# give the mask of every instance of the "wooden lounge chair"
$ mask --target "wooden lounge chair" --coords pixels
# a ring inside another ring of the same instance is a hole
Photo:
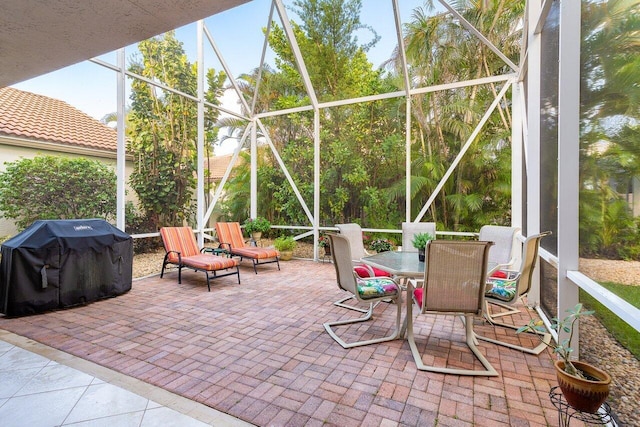
[[[164,258],[160,277],[162,278],[167,265],[172,264],[176,265],[178,269],[178,283],[181,284],[181,272],[184,267],[199,271],[205,272],[207,281],[208,290],[210,291],[210,279],[233,275],[237,275],[239,284],[240,280],[238,261],[232,258],[215,255],[208,253],[204,253],[198,247],[193,232],[190,227],[161,227],[160,232],[166,253]],[[224,273],[220,274],[221,271],[225,271]]]
[[[256,266],[260,264],[276,263],[280,271],[279,260],[280,253],[272,248],[265,248],[246,245],[239,222],[218,222],[216,225],[216,231],[221,248],[225,249],[232,255],[239,256],[241,261],[244,258],[252,259],[254,271],[257,275],[257,270]]]

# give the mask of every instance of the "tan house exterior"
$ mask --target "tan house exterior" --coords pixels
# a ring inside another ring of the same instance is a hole
[[[11,162],[24,158],[33,158],[39,155],[53,155],[85,158],[100,161],[112,167],[115,173],[117,141],[116,131],[63,101],[9,87],[0,88],[0,171],[5,171],[5,162]],[[0,212],[0,237],[12,236],[18,231],[12,221],[4,218]],[[126,169],[127,183],[133,166],[130,158],[126,160]],[[128,188],[127,199],[134,199],[133,192]]]

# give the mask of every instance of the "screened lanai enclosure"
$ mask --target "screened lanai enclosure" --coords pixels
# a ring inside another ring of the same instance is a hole
[[[595,1],[510,0],[431,2],[398,0],[326,1],[199,1],[171,2],[148,0],[131,3],[112,0],[95,7],[64,2],[50,8],[33,1],[12,1],[0,21],[0,46],[15,46],[0,66],[0,86],[10,85],[86,59],[98,74],[109,75],[117,112],[118,164],[117,226],[125,230],[125,155],[132,155],[136,163],[131,182],[144,211],[169,203],[160,197],[148,202],[144,195],[152,191],[142,178],[159,174],[150,187],[170,188],[168,196],[192,207],[168,214],[157,221],[185,221],[197,231],[201,243],[212,235],[210,223],[219,217],[235,220],[266,215],[279,230],[314,242],[337,223],[358,222],[371,233],[388,236],[399,233],[401,222],[434,221],[441,236],[472,236],[484,223],[519,226],[523,236],[552,231],[542,242],[540,268],[529,300],[547,320],[575,306],[581,288],[639,332],[640,311],[579,271],[580,255],[638,260],[640,250],[638,184],[638,43],[638,2],[621,0]],[[216,183],[207,176],[207,161],[224,147],[232,158]],[[31,7],[47,9],[44,22],[13,27]],[[163,171],[157,156],[171,159],[171,172]],[[174,63],[162,62],[160,53],[182,59]],[[156,232],[151,229],[134,237],[145,238]],[[56,36],[67,43],[51,45]]]

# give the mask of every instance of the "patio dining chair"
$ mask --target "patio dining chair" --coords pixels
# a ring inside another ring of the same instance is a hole
[[[362,278],[354,270],[351,260],[351,251],[349,239],[343,235],[330,233],[329,236],[332,249],[332,258],[336,273],[338,287],[347,292],[359,302],[368,304],[369,308],[362,317],[325,323],[323,325],[330,336],[344,348],[349,348],[394,340],[401,336],[401,324],[402,292],[395,280],[389,277],[370,277]],[[396,313],[395,328],[392,334],[384,337],[347,343],[334,332],[334,327],[360,323],[372,319],[374,309],[380,301],[392,302],[396,307]]]
[[[336,224],[340,234],[348,239],[350,246],[350,258],[355,271],[358,276],[362,278],[369,277],[389,277],[392,275],[389,272],[363,264],[360,260],[362,257],[370,255],[364,247],[362,229],[360,225],[355,223],[348,223],[346,224]],[[362,308],[352,305],[346,304],[346,301],[355,298],[352,294],[334,302],[334,305],[344,308],[364,313],[369,310]]]
[[[199,249],[192,230],[190,227],[161,227],[160,232],[166,253],[164,257],[160,278],[163,277],[167,265],[172,264],[178,267],[178,283],[181,284],[182,270],[184,267],[199,271],[205,272],[208,290],[210,291],[210,279],[218,278],[231,275],[237,275],[239,285],[240,279],[238,264],[237,260],[204,252],[205,248]]]
[[[487,274],[488,252],[493,243],[476,241],[429,241],[426,250],[426,266],[423,280],[412,279],[408,280],[407,297],[407,338],[418,370],[449,374],[479,376],[498,376],[497,372],[476,346],[473,317],[483,315],[485,285]],[[414,324],[413,307],[415,303],[419,314],[452,315],[463,317],[467,345],[485,369],[466,369],[425,364],[417,345],[414,333]]]
[[[497,263],[500,269],[505,269],[510,268],[518,261],[519,255],[516,249],[518,247],[517,240],[517,235],[521,228],[513,227],[490,225],[485,225],[480,228],[478,239],[480,241],[492,241],[494,244],[489,253],[489,262]]]
[[[502,274],[500,278],[490,277],[487,281],[487,290],[485,294],[485,309],[484,316],[491,325],[517,330],[520,326],[499,321],[497,318],[521,313],[520,306],[525,305],[524,301],[531,288],[533,274],[538,258],[540,239],[552,233],[549,231],[529,236],[524,242],[520,269],[516,271],[512,270],[499,270]],[[478,339],[532,354],[540,354],[547,346],[551,338],[550,333],[539,333],[541,341],[536,347],[532,348],[517,345],[483,336],[476,335]],[[501,307],[504,311],[498,312],[492,311],[491,306]]]
[[[247,245],[244,239],[239,222],[217,222],[215,226],[220,246],[234,256],[239,256],[241,261],[245,258],[252,260],[254,272],[257,274],[257,266],[263,264],[276,263],[280,271],[279,259],[280,255],[278,251],[272,248],[265,248]]]

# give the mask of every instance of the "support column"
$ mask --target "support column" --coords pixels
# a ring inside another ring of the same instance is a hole
[[[125,117],[126,108],[125,107],[126,72],[125,48],[120,48],[117,52],[117,64],[119,70],[117,74],[117,142],[116,165],[117,185],[116,189],[117,193],[116,198],[116,227],[125,232],[126,224],[126,202],[125,198],[126,172]]]
[[[579,195],[579,134],[580,88],[581,7],[580,2],[570,1],[561,1],[560,6],[559,63],[558,104],[558,274],[558,318],[565,317],[567,309],[572,308],[578,302],[579,288],[567,278],[567,271],[578,270],[579,258],[579,217],[578,213]],[[572,344],[575,356],[579,355],[579,329],[574,327],[574,340]],[[565,332],[559,331],[559,340],[569,338]]]

